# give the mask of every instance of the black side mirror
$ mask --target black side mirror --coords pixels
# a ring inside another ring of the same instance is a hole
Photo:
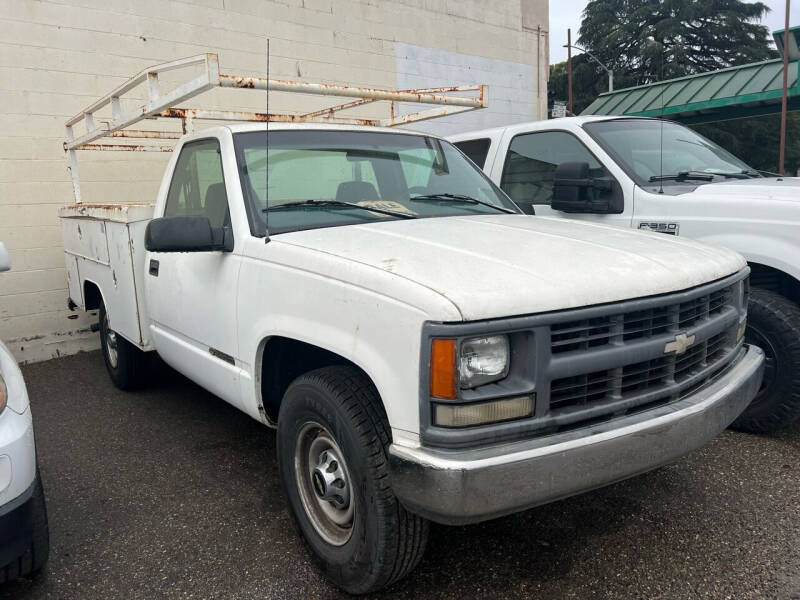
[[[207,252],[214,251],[231,252],[233,248],[233,236],[230,227],[212,227],[208,218],[204,216],[173,216],[152,219],[148,224],[145,233],[145,246],[148,251],[159,252]]]
[[[555,172],[551,208],[569,213],[617,214],[623,212],[624,206],[624,198],[621,187],[614,179],[596,179],[591,177],[589,163],[581,162],[566,162],[558,165]]]

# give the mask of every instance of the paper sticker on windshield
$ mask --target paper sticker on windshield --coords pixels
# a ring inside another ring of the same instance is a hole
[[[398,202],[387,200],[366,200],[357,202],[355,203],[361,206],[369,207],[400,212],[411,215],[417,215],[418,213],[414,212],[402,204]]]
[[[676,223],[654,222],[640,222],[637,229],[643,230],[647,230],[659,233],[662,233],[670,235],[678,235],[679,231],[679,225]]]

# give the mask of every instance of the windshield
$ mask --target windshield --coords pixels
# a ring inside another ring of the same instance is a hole
[[[239,133],[234,136],[244,195],[248,203],[255,233],[282,233],[296,230],[411,218],[519,212],[517,207],[457,149],[447,142],[432,137],[393,133],[324,130],[278,130],[269,132],[269,161],[266,152],[266,136],[264,132]],[[267,186],[267,162],[269,166],[269,195],[265,193]]]
[[[685,173],[725,174],[729,176],[745,174],[758,175],[751,167],[714,143],[686,127],[669,121],[663,121],[663,159],[661,132],[662,122],[655,120],[643,120],[630,119],[592,122],[584,125],[585,130],[607,151],[643,186],[660,177]],[[714,177],[691,180],[693,184],[700,184],[719,179]],[[681,179],[674,181],[665,180],[662,184],[680,183]]]

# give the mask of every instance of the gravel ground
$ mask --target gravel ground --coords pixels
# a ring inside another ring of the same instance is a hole
[[[179,376],[168,373],[148,389],[135,393],[120,393],[109,383],[99,353],[89,353],[24,367],[32,403],[40,463],[50,514],[51,556],[43,575],[0,587],[0,599],[77,598],[337,598],[341,594],[313,569],[289,518],[276,470],[274,433]],[[725,432],[704,450],[655,472],[594,492],[487,523],[466,527],[433,527],[427,554],[417,571],[376,598],[779,598],[800,600],[800,426],[764,437]]]

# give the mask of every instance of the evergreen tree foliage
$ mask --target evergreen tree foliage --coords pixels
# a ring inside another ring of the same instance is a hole
[[[779,57],[770,39],[768,28],[759,23],[770,9],[763,3],[737,0],[591,0],[585,8],[577,44],[586,48],[614,71],[615,90]],[[779,115],[758,117],[692,126],[755,168],[770,171],[778,169]],[[601,93],[608,91],[606,72],[584,55],[573,52],[573,111],[578,115]],[[787,131],[787,168],[794,173],[800,166],[800,113],[790,113]],[[567,64],[563,62],[551,66],[549,87],[556,99],[567,100]]]

